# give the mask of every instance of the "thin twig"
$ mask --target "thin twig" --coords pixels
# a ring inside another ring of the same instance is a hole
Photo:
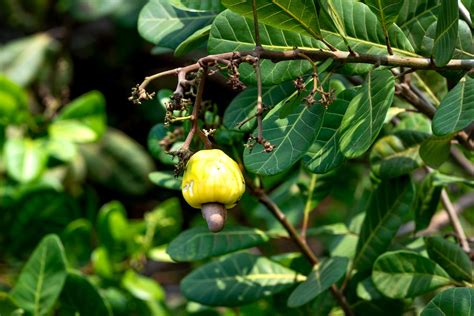
[[[316,186],[317,176],[316,174],[312,174],[311,177],[310,184],[308,190],[308,194],[307,199],[304,210],[304,214],[302,227],[301,232],[301,238],[306,241],[306,235],[309,219],[309,214],[311,213],[312,209],[312,200],[314,192]]]
[[[465,252],[470,253],[470,248],[464,231],[459,220],[459,218],[451,201],[450,200],[448,194],[444,188],[441,193],[441,201],[449,217],[450,221],[462,247]]]
[[[255,40],[256,48],[261,47],[259,31],[258,18],[256,3],[256,0],[252,0],[253,21],[254,23]]]
[[[310,262],[312,265],[316,265],[320,262],[318,259],[305,241],[298,233],[294,226],[288,221],[284,213],[280,209],[266,193],[260,188],[255,188],[251,186],[249,181],[246,182],[252,194],[256,196],[262,204],[266,206],[267,208],[275,217],[282,225],[288,233],[290,237],[296,244],[300,249],[301,251]],[[345,297],[341,291],[333,284],[330,289],[331,292],[343,310],[346,316],[352,316],[353,313]]]

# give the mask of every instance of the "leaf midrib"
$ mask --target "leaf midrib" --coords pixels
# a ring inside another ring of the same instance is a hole
[[[34,303],[34,314],[35,316],[39,316],[40,314],[40,303],[41,297],[40,293],[43,285],[45,270],[45,263],[47,251],[47,247],[44,247],[42,253],[40,262],[40,266],[37,284],[36,285],[34,296],[35,296]]]
[[[450,263],[450,265],[463,275],[468,277],[467,278],[468,280],[472,279],[472,276],[468,274],[462,269],[460,267],[455,261],[453,261],[448,257],[444,255],[444,253],[439,251],[435,248],[433,248],[433,252],[434,250],[437,254]]]

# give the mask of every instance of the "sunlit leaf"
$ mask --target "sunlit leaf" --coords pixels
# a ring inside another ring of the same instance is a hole
[[[382,255],[375,261],[372,274],[372,279],[378,290],[388,297],[393,298],[405,298],[414,297],[434,290],[442,286],[448,285],[452,282],[446,272],[432,260],[413,252],[403,250],[399,251],[387,252]]]
[[[180,286],[182,294],[189,299],[206,305],[217,306],[235,306],[244,305],[257,300],[261,298],[273,295],[291,287],[295,282],[305,280],[304,276],[273,262],[266,258],[244,253],[238,253],[220,259],[197,268],[183,279]]]
[[[37,179],[45,169],[47,161],[47,153],[39,141],[28,139],[8,139],[5,144],[4,151],[6,167],[6,170],[9,176],[18,181],[24,183]]]
[[[172,190],[181,190],[181,188],[182,178],[176,178],[174,174],[174,172],[170,171],[169,172],[165,171],[157,171],[149,174],[150,181],[157,185],[157,186]]]

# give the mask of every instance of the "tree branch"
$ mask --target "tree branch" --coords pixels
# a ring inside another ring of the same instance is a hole
[[[450,200],[448,194],[444,188],[441,193],[441,201],[447,213],[452,226],[464,251],[470,254],[470,249],[469,244],[467,240],[466,235],[459,220],[459,218],[451,201]]]
[[[258,198],[261,203],[267,207],[267,208],[275,217],[282,225],[288,233],[291,239],[293,240],[313,266],[319,263],[318,259],[305,241],[298,233],[294,226],[288,221],[285,215],[275,203],[271,199],[261,188],[255,188],[251,186],[249,181],[246,181],[251,193]],[[343,310],[346,316],[352,316],[353,313],[345,297],[341,291],[333,284],[330,289],[331,292]]]

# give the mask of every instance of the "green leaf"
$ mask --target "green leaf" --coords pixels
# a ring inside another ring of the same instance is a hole
[[[21,86],[27,86],[37,77],[46,60],[47,54],[58,49],[58,44],[51,36],[46,33],[40,33],[27,37],[22,37],[16,40],[11,41],[4,45],[0,45],[0,73],[6,75],[8,78]]]
[[[178,198],[174,197],[175,198],[170,198],[162,202],[151,211],[145,214],[145,218],[147,234],[151,234],[153,231],[153,235],[157,235],[157,241],[161,242],[169,240],[178,234],[181,230],[182,223],[183,221],[180,203]]]
[[[434,40],[433,55],[435,64],[439,67],[445,66],[453,56],[458,34],[458,29],[459,9],[457,0],[447,0],[441,1],[441,5],[438,17],[438,21],[436,29],[436,35]]]
[[[121,131],[109,128],[98,144],[81,145],[80,152],[85,160],[87,167],[89,177],[109,189],[118,192],[129,195],[143,195],[150,189],[152,185],[148,178],[149,173],[154,172],[154,165],[152,159],[141,145]]]
[[[390,71],[384,69],[382,70],[376,70],[369,73],[366,80],[357,96],[352,99],[342,120],[341,125],[341,131],[340,148],[345,157],[352,158],[358,157],[367,151],[378,135],[383,125],[385,117],[393,99],[394,93],[394,78]]]
[[[470,28],[466,22],[459,20],[458,23],[458,28],[457,39],[456,39],[454,52],[451,58],[462,59],[472,59],[474,56],[474,48],[472,40],[472,34]],[[434,41],[436,34],[437,26],[437,22],[435,21],[428,27],[422,39],[421,46],[421,52],[425,55],[430,55],[434,48]]]
[[[371,268],[376,258],[388,249],[392,240],[395,236],[402,223],[402,219],[410,210],[414,200],[415,194],[413,184],[407,175],[402,177],[383,181],[372,194],[360,232],[356,255],[354,259],[354,267],[361,272]]]
[[[208,49],[210,53],[214,54],[232,51],[238,51],[251,50],[255,48],[254,35],[254,28],[253,21],[227,10],[218,15],[213,23],[208,43]],[[324,47],[320,42],[311,37],[305,36],[295,32],[284,30],[279,30],[263,24],[259,24],[260,32],[260,40],[263,47],[270,50],[283,50],[292,49],[296,46],[303,49],[312,49]],[[260,64],[263,84],[268,85],[278,84],[304,74],[312,69],[312,65],[307,60],[283,61],[276,64],[269,60],[262,60]],[[242,62],[239,68],[241,74],[240,79],[247,82],[256,83],[255,72],[252,66]]]
[[[260,0],[256,2],[257,8],[258,19],[260,23],[273,26],[280,29],[294,32],[317,39],[321,39],[321,32],[318,17],[315,6],[313,1],[299,0]],[[248,18],[253,18],[252,0],[222,0],[223,5],[235,12]]]
[[[19,113],[22,111],[27,111],[28,101],[28,97],[25,91],[19,86],[15,83],[4,76],[0,74],[0,124],[4,125],[14,122],[19,121]]]
[[[266,258],[253,255],[246,253],[237,253],[207,264],[200,267],[192,272],[183,279],[180,286],[182,294],[190,300],[203,304],[213,306],[235,306],[244,305],[264,297],[276,294],[292,286],[296,282],[305,278],[291,270],[273,262]]]
[[[94,269],[95,274],[96,274],[102,278],[107,279],[111,279],[114,275],[114,268],[113,266],[107,250],[105,247],[99,246],[94,251],[91,256],[91,262]]]
[[[207,40],[210,34],[211,24],[197,30],[187,38],[180,43],[176,48],[173,54],[178,57],[182,56],[189,52],[190,52],[199,48],[206,48]]]
[[[451,281],[447,273],[433,261],[416,253],[402,250],[398,251],[388,252],[382,255],[375,261],[372,274],[372,279],[378,290],[388,297],[393,298],[408,298],[417,296],[434,290],[440,287],[451,284]]]
[[[25,314],[23,309],[19,308],[17,304],[16,305],[10,297],[9,297],[7,293],[1,292],[0,293],[0,315],[11,316],[21,316]]]
[[[321,28],[322,34],[325,40],[340,50],[347,50],[347,44],[349,44],[353,50],[360,53],[375,54],[387,54],[385,35],[382,27],[375,14],[371,12],[368,6],[360,2],[348,0],[324,0],[321,5],[322,9],[320,14]],[[397,25],[393,24],[388,28],[388,36],[394,52],[396,55],[415,56],[413,48],[409,41]],[[357,65],[350,65],[349,70],[356,73],[365,73],[371,69],[370,65],[355,64]],[[330,6],[332,16],[326,11]],[[333,22],[336,21],[338,25]]]
[[[71,141],[80,143],[97,141],[105,133],[106,127],[105,99],[101,93],[97,91],[91,91],[74,100],[63,108],[54,121],[49,127],[49,133],[52,138]]]
[[[80,21],[92,21],[111,14],[118,10],[119,7],[124,6],[124,1],[120,0],[97,1],[83,0],[70,0],[68,1],[61,1],[61,3],[68,12],[76,19]]]
[[[367,277],[358,283],[356,288],[357,296],[367,301],[374,301],[379,300],[384,298],[382,294],[375,286],[373,282],[371,277]]]
[[[106,248],[110,255],[119,260],[127,255],[127,245],[130,239],[130,232],[126,212],[122,204],[117,201],[106,203],[100,210],[97,219],[97,232],[99,243]]]
[[[256,111],[257,97],[257,87],[249,87],[240,93],[234,98],[226,109],[224,114],[223,123],[227,128],[237,130],[244,132],[248,132],[254,129],[256,124],[256,117],[249,120],[239,128],[237,124],[255,115]],[[271,108],[290,95],[294,92],[294,86],[292,82],[287,82],[280,84],[262,88],[262,101],[264,105]]]
[[[470,288],[451,288],[437,294],[428,304],[421,313],[421,316],[447,316],[470,315],[474,309],[474,289]]]
[[[415,217],[416,231],[422,230],[428,227],[431,221],[432,217],[436,211],[439,203],[441,192],[443,188],[442,186],[438,186],[433,184],[434,173],[429,173],[424,179],[420,187],[417,191],[417,203],[415,203],[415,211],[414,209]]]
[[[246,148],[244,152],[244,164],[249,171],[262,175],[273,175],[288,169],[300,159],[308,149],[312,143],[316,133],[319,129],[322,123],[322,118],[325,111],[324,107],[318,103],[308,107],[304,102],[302,95],[296,97],[299,103],[297,110],[283,119],[280,119],[280,112],[285,108],[285,101],[280,102],[275,108],[270,111],[264,119],[262,124],[264,133],[263,137],[275,147],[270,153],[264,152],[261,145],[257,144],[252,148]],[[254,137],[256,136],[254,131]]]
[[[450,154],[452,134],[441,137],[432,136],[426,139],[421,145],[419,151],[420,156],[427,165],[432,168],[437,169],[448,159]]]
[[[222,7],[219,0],[169,0],[169,3],[174,7],[178,9],[186,11],[197,12],[210,11],[217,12],[221,11]]]
[[[67,278],[60,296],[61,307],[60,308],[61,311],[67,311],[73,315],[77,313],[80,315],[101,316],[112,315],[110,307],[105,299],[101,295],[96,287],[83,275],[79,271],[71,270],[67,273]]]
[[[211,23],[215,16],[215,12],[192,12],[180,10],[175,8],[167,0],[150,0],[143,8],[140,13],[138,21],[138,30],[141,36],[148,41],[161,47],[165,47],[174,49],[183,41],[196,31]]]
[[[422,165],[418,152],[421,143],[429,137],[430,135],[422,132],[405,130],[396,132],[394,134],[383,137],[374,145],[370,155],[371,168],[375,175],[381,178],[390,178],[408,174]]]
[[[71,222],[68,224],[61,235],[61,240],[63,242],[69,264],[73,266],[81,266],[85,265],[89,262],[92,251],[92,247],[93,229],[92,225],[87,219],[82,218]]]
[[[415,49],[416,52],[420,52],[423,39],[428,28],[431,24],[437,20],[437,16],[441,3],[437,0],[404,0],[401,10],[398,16],[396,24],[398,25],[407,36],[410,42]]]
[[[341,133],[341,123],[348,106],[357,93],[356,87],[351,89],[347,89],[337,95],[335,100],[323,114],[323,120],[322,125],[317,134],[313,143],[303,157],[303,161],[308,169],[312,172],[317,173],[326,173],[342,164],[345,158],[340,150],[339,145]]]
[[[45,169],[47,161],[47,154],[39,141],[28,139],[8,139],[4,146],[4,154],[7,174],[17,181],[24,183],[32,181],[38,178]]]
[[[48,235],[42,239],[32,254],[23,268],[14,288],[11,290],[11,296],[16,303],[27,312],[35,316],[48,315],[60,294],[67,277],[66,262],[64,251],[60,239],[55,235]]]
[[[166,137],[173,138],[174,136],[172,129],[165,127],[163,123],[159,123],[153,126],[148,135],[147,141],[148,149],[152,156],[157,159],[161,162],[168,165],[174,165],[178,163],[178,158],[168,154],[168,151],[165,147],[167,146],[163,146],[159,143]],[[173,151],[173,145],[169,150],[169,151]]]
[[[173,171],[157,171],[149,174],[149,177],[150,181],[157,185],[157,186],[162,187],[167,189],[180,191],[181,189],[182,177],[176,178]]]
[[[462,281],[472,282],[472,264],[469,257],[458,245],[447,240],[441,237],[425,237],[425,242],[429,257],[437,263],[455,280]]]
[[[303,305],[315,298],[326,290],[333,284],[338,281],[341,277],[345,275],[348,263],[348,259],[343,257],[335,257],[324,260],[314,267],[312,272],[308,275],[307,279],[296,288],[291,294],[288,299],[288,307],[298,307]]]
[[[128,269],[125,273],[122,279],[121,285],[131,294],[135,297],[141,300],[146,301],[152,301],[150,300],[160,301],[164,300],[165,294],[163,290],[156,281],[153,280],[144,276],[139,275],[132,270]]]
[[[474,79],[467,76],[460,80],[458,84],[443,98],[439,107],[434,116],[432,126],[434,135],[442,136],[462,130],[472,123],[474,116],[474,96],[472,92],[474,89]]]
[[[366,0],[365,2],[368,7],[376,14],[385,31],[392,24],[396,21],[401,9],[403,5],[403,1],[395,0]]]
[[[205,227],[197,227],[184,231],[169,244],[167,251],[173,260],[178,261],[194,261],[217,256],[256,246],[266,242],[269,240],[268,236],[263,232],[257,229],[242,227],[231,227],[226,228],[217,234],[211,232]]]
[[[447,175],[443,174],[439,172],[434,172],[433,175],[433,185],[438,186],[446,186],[450,184],[459,183],[461,183],[467,185],[471,187],[474,187],[474,180],[471,180],[466,178]]]

